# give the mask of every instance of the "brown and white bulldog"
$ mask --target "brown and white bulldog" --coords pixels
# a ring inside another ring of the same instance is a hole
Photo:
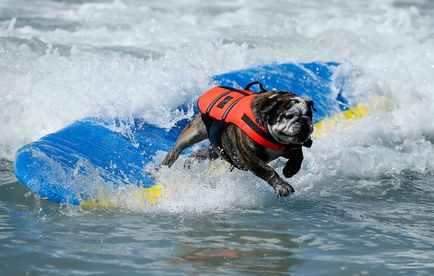
[[[274,189],[277,197],[285,197],[295,192],[294,188],[279,175],[268,163],[280,157],[289,159],[283,169],[283,174],[286,178],[290,178],[300,170],[303,159],[302,145],[310,147],[311,141],[310,136],[313,131],[312,116],[313,102],[308,99],[303,99],[292,93],[281,91],[273,91],[259,94],[246,95],[251,98],[249,104],[255,125],[265,131],[271,143],[277,147],[268,147],[247,135],[245,130],[233,123],[226,123],[216,120],[204,111],[194,117],[181,133],[172,149],[168,153],[162,164],[170,167],[177,159],[184,149],[208,138],[211,142],[211,146],[207,149],[194,153],[191,157],[202,159],[207,158],[215,159],[219,156],[230,163],[235,167],[242,170],[248,170],[269,183]],[[219,99],[221,103],[213,101],[213,108],[227,104],[233,109],[229,112],[236,114],[245,111],[236,109],[236,101],[227,95],[224,99],[221,95]],[[247,91],[224,87],[233,91]]]

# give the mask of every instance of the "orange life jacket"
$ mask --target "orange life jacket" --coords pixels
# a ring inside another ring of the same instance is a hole
[[[293,145],[281,145],[274,139],[265,127],[257,123],[251,106],[252,100],[258,95],[249,90],[233,89],[235,88],[221,86],[217,86],[205,92],[198,100],[198,107],[202,116],[214,118],[216,120],[228,124],[234,124],[250,137],[253,140],[257,143],[265,147],[278,151],[283,151],[287,149],[297,147]],[[210,136],[209,129],[209,125],[207,125],[208,135]],[[205,124],[210,120],[204,120]],[[210,137],[211,143],[213,143],[212,137]]]

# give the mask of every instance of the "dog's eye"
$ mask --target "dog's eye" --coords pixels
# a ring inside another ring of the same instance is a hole
[[[287,114],[283,117],[286,119],[290,120],[295,116],[292,114]]]

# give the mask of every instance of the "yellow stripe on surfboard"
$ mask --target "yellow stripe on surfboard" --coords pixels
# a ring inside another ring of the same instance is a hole
[[[126,195],[122,195],[122,191],[118,191],[114,190],[107,194],[102,193],[95,198],[90,200],[87,200],[80,204],[81,208],[86,210],[93,209],[109,209],[116,208],[120,206],[119,201],[123,196],[127,196],[129,203],[135,206],[141,206],[145,207],[151,205],[155,205],[161,198],[163,191],[162,187],[158,185],[155,185],[148,188],[139,188],[135,190],[126,192]]]
[[[347,110],[328,117],[314,125],[314,132],[311,138],[317,139],[326,133],[336,130],[337,127],[341,128],[349,125],[356,120],[373,113],[375,111],[387,111],[391,109],[392,103],[387,98],[380,96],[374,96],[366,99],[359,104]]]
[[[314,125],[314,129],[313,138],[316,139],[323,135],[323,134],[328,132],[336,128],[339,123],[340,126],[343,122],[350,123],[351,120],[356,120],[363,117],[372,112],[372,108],[371,108],[366,105],[357,105],[350,109],[339,113],[329,117],[319,122]]]

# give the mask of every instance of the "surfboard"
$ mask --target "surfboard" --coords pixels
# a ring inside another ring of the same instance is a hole
[[[164,129],[138,118],[132,121],[121,118],[105,121],[99,118],[84,118],[73,123],[60,130],[22,147],[17,151],[14,164],[15,175],[21,183],[31,191],[44,199],[63,204],[84,205],[96,204],[102,194],[120,189],[139,188],[145,201],[156,202],[162,191],[153,179],[149,167],[158,151],[168,151],[189,120],[181,120],[172,129]],[[260,81],[267,90],[275,89],[293,92],[304,97],[309,97],[314,101],[317,111],[314,115],[314,123],[322,123],[325,119],[350,112],[349,117],[353,116],[350,110],[358,104],[345,97],[345,79],[335,77],[334,73],[340,65],[334,62],[312,62],[299,64],[293,63],[262,65],[212,76],[209,80],[218,85],[244,88],[251,81]]]

